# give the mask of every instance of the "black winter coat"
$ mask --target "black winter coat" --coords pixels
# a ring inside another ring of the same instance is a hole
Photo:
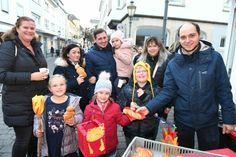
[[[36,55],[32,55],[30,51],[24,46],[20,40],[16,37],[17,38],[3,42],[0,47],[0,83],[3,83],[2,94],[2,106],[4,121],[8,126],[28,126],[33,125],[33,121],[34,113],[32,109],[32,97],[35,95],[48,94],[47,85],[48,80],[38,81],[31,81],[31,73],[39,71],[39,68],[47,67],[47,64],[42,52],[41,47],[40,49],[41,44],[35,41],[32,41],[31,44],[34,50],[35,54]],[[16,46],[17,48],[17,54],[15,55]]]

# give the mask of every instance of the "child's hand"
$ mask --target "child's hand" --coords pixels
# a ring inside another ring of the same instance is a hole
[[[130,105],[130,109],[134,111],[137,110],[135,109],[139,107],[135,102],[131,102]]]
[[[65,120],[65,124],[69,125],[70,126],[71,126],[75,125],[75,118],[73,117],[71,118],[66,121]]]
[[[37,129],[36,132],[36,137],[41,138],[39,137],[43,137],[43,130],[41,129]]]
[[[140,88],[137,90],[138,97],[142,96],[144,94],[144,90]]]

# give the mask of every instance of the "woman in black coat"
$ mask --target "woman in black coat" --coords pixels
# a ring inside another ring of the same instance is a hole
[[[55,62],[56,66],[54,70],[53,74],[60,74],[64,76],[66,78],[67,82],[67,92],[72,93],[74,94],[82,97],[80,101],[80,108],[84,111],[86,105],[89,104],[88,91],[88,81],[86,77],[80,76],[79,75],[76,71],[75,65],[76,67],[77,63],[79,66],[84,68],[85,66],[84,52],[83,51],[78,45],[74,44],[69,44],[69,45],[65,47],[62,53],[62,56],[58,58],[57,58]]]
[[[153,86],[155,87],[159,86],[161,88],[163,87],[164,75],[167,65],[169,61],[173,56],[173,54],[169,53],[165,48],[161,41],[157,38],[152,36],[148,38],[147,38],[144,45],[143,52],[135,57],[133,61],[133,64],[137,63],[139,61],[143,61],[149,64],[151,68],[151,74]],[[165,107],[158,111],[158,120],[162,119],[166,120],[168,112],[169,112],[171,107],[171,103]]]
[[[40,48],[41,44],[36,41],[36,29],[34,20],[28,17],[23,17],[18,18],[15,25],[10,32],[6,32],[3,36],[3,42],[0,47],[0,81],[3,85],[2,92],[2,105],[4,120],[5,124],[9,126],[14,128],[15,133],[16,137],[15,142],[13,146],[12,153],[12,157],[25,157],[29,144],[33,129],[33,121],[34,113],[32,109],[32,97],[37,94],[39,95],[47,93],[48,72],[39,72],[39,68],[47,68],[47,64],[42,52]]]

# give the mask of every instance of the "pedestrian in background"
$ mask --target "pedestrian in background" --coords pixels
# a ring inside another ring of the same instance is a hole
[[[74,94],[82,97],[80,103],[81,110],[84,111],[85,107],[89,102],[89,96],[88,98],[89,91],[88,86],[89,88],[88,82],[88,78],[83,76],[80,76],[76,71],[76,66],[78,65],[83,68],[85,68],[85,62],[84,53],[83,51],[78,45],[74,44],[69,44],[63,49],[62,56],[56,59],[55,62],[56,67],[55,68],[53,72],[53,74],[60,74],[64,76],[66,78],[67,82],[67,92],[72,93]]]
[[[88,54],[87,52],[85,56],[86,62],[86,66],[85,68],[88,75],[88,77],[90,85],[90,97],[92,97],[93,96],[95,84],[98,78],[98,75],[103,71],[109,72],[111,76],[110,79],[112,83],[113,84],[116,78],[117,77],[116,64],[115,60],[113,57],[112,47],[110,43],[108,42],[108,38],[107,34],[105,30],[100,28],[100,29],[95,30],[93,34],[95,41],[94,45],[90,48]],[[113,85],[112,96],[113,99],[116,99],[115,86]]]
[[[149,64],[142,61],[138,61],[134,66],[133,73],[133,83],[131,84],[129,83],[123,87],[120,93],[118,101],[118,105],[119,103],[122,111],[125,107],[132,107],[131,103],[136,103],[139,107],[144,106],[159,92],[160,88],[157,87],[159,86],[153,87],[150,69],[150,65]],[[137,136],[149,139],[154,140],[156,139],[158,127],[157,122],[157,118],[153,115],[148,115],[145,119],[141,120],[135,120],[123,128],[124,133],[126,141],[126,145],[128,146],[135,136]]]
[[[94,92],[94,96],[92,100],[88,106],[87,105],[84,114],[84,122],[92,120],[96,120],[104,124],[105,135],[105,146],[106,154],[99,156],[100,157],[115,157],[116,155],[117,147],[118,143],[117,130],[117,124],[124,126],[131,122],[130,121],[129,118],[120,111],[120,105],[115,102],[111,99],[112,88],[112,84],[110,80],[109,81],[110,74],[104,71],[99,75],[99,78],[96,83]]]
[[[28,17],[23,16],[18,18],[13,28],[2,36],[3,42],[0,48],[0,83],[3,83],[2,94],[2,101],[3,117],[5,124],[14,129],[15,134],[16,138],[12,150],[12,157],[25,157],[27,152],[28,147],[32,136],[33,126],[33,121],[34,113],[32,109],[32,97],[36,95],[44,94],[48,93],[47,87],[48,77],[48,72],[40,72],[39,69],[42,68],[47,68],[47,64],[41,49],[41,44],[36,39],[36,28],[34,20]]]
[[[50,49],[51,57],[55,56],[54,55],[54,49],[52,45]]]
[[[168,64],[165,75],[164,86],[160,93],[144,107],[139,108],[138,110],[142,110],[146,114],[153,114],[165,105],[175,98],[174,116],[175,124],[177,128],[179,145],[185,147],[194,148],[194,135],[197,134],[198,144],[198,149],[203,150],[219,149],[219,135],[218,126],[219,120],[218,116],[219,104],[221,105],[221,109],[223,121],[223,134],[228,133],[234,130],[234,126],[236,122],[236,118],[235,105],[232,99],[231,87],[224,62],[220,54],[213,49],[207,42],[200,41],[200,28],[198,24],[189,22],[184,24],[180,27],[178,32],[180,47],[175,54],[175,56]]]
[[[43,130],[38,129],[39,127],[37,116],[35,114],[34,121],[34,133],[36,137],[43,137],[42,155],[50,157],[78,157],[77,152],[77,144],[76,125],[82,122],[83,118],[83,114],[81,109],[79,105],[80,97],[78,96],[72,95],[68,93],[66,95],[66,79],[62,75],[56,74],[50,78],[48,87],[52,95],[45,96],[44,110],[42,115],[43,125]],[[67,110],[67,106],[71,107],[75,114],[71,118],[67,119],[68,118],[63,118],[63,116]]]
[[[144,44],[143,52],[138,55],[134,58],[134,64],[140,61],[143,61],[149,64],[151,69],[151,77],[154,88],[155,87],[159,86],[157,87],[163,88],[163,86],[164,74],[168,63],[172,57],[172,56],[165,48],[161,41],[157,38],[153,36],[152,36],[148,38],[147,38]],[[158,110],[158,115],[157,119],[158,119],[157,125],[159,125],[160,119],[166,120],[169,112],[171,108],[171,103],[169,103],[161,109]],[[157,132],[158,134],[158,129]]]
[[[116,77],[114,84],[116,91],[116,96],[118,96],[123,86],[128,83],[130,76],[131,78],[132,68],[132,63],[133,55],[132,48],[133,44],[131,40],[132,39],[126,40],[124,38],[124,33],[119,30],[118,30],[111,34],[110,40],[113,48],[114,57],[116,62],[117,79]]]

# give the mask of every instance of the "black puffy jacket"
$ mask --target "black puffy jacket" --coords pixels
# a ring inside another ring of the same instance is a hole
[[[42,44],[34,40],[31,43],[35,53],[33,56],[28,49],[24,46],[17,36],[16,38],[3,42],[0,47],[0,83],[3,83],[2,96],[2,106],[4,118],[4,122],[9,126],[26,126],[33,125],[33,118],[34,114],[32,108],[32,97],[37,94],[45,94],[48,92],[47,88],[47,84],[48,80],[38,81],[31,81],[31,73],[39,71],[39,68],[43,67],[47,67],[47,64],[40,47]],[[15,55],[15,50],[18,52]]]

